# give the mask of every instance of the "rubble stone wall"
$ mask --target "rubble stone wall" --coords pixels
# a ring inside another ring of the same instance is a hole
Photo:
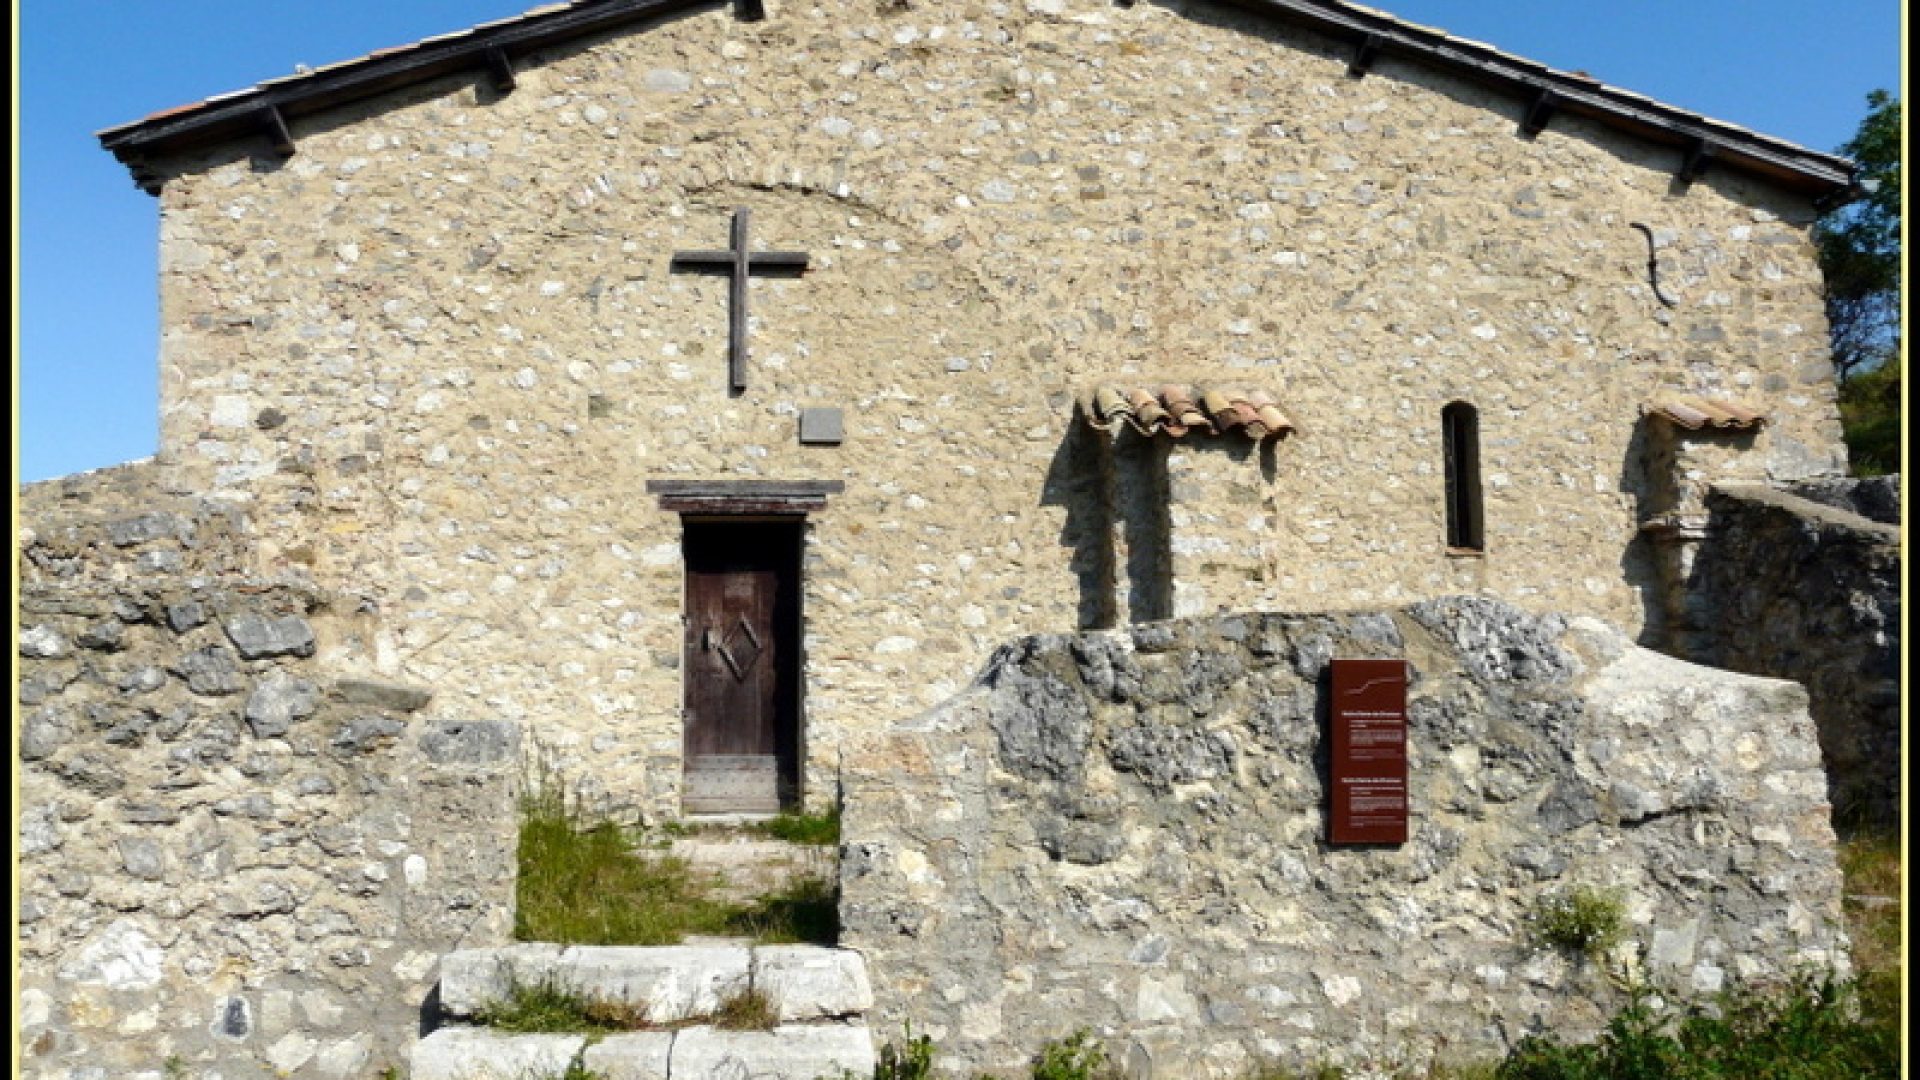
[[[512,926],[518,744],[514,726],[436,708],[428,689],[376,679],[339,656],[353,654],[375,620],[298,577],[258,575],[246,519],[232,508],[163,493],[149,462],[22,489],[16,743],[19,760],[17,1018],[25,1077],[365,1077],[404,1062],[445,951],[504,942]]]
[[[1239,615],[1148,624],[1125,631],[1029,637],[997,652],[979,682],[951,703],[850,746],[844,760],[843,942],[865,953],[876,993],[875,1032],[931,1034],[952,1074],[1018,1069],[1042,1043],[1088,1027],[1136,1077],[1239,1077],[1256,1063],[1398,1066],[1498,1053],[1529,1032],[1592,1036],[1621,1001],[1617,980],[1636,977],[1669,994],[1704,995],[1737,982],[1846,967],[1840,884],[1818,747],[1799,685],[1703,669],[1638,647],[1593,619],[1525,614],[1499,602],[1453,597],[1386,612],[1331,615]],[[1392,847],[1331,847],[1327,842],[1325,679],[1330,657],[1404,657],[1410,664],[1411,840]],[[1610,956],[1589,959],[1533,940],[1528,915],[1575,886],[1618,891],[1626,939]]]
[[[1902,726],[1900,670],[1901,580],[1900,528],[1853,513],[1852,506],[1898,514],[1897,480],[1866,485],[1823,485],[1820,503],[1762,486],[1728,485],[1716,488],[1707,501],[1708,532],[1686,583],[1687,603],[1701,614],[1687,659],[1740,672],[1798,681],[1808,688],[1838,821],[1844,826],[1898,827]]]
[[[1902,520],[1901,477],[1898,473],[1869,478],[1839,477],[1811,479],[1785,485],[1789,493],[1811,501],[1846,511],[1886,525],[1900,525]]]
[[[645,493],[648,480],[844,481],[805,534],[808,799],[830,802],[835,741],[948,700],[1000,642],[1031,633],[1220,610],[1362,609],[1469,591],[1640,628],[1654,571],[1627,554],[1644,497],[1639,409],[1667,391],[1734,396],[1770,422],[1705,478],[1783,481],[1843,471],[1808,201],[1724,169],[1678,185],[1682,149],[1641,142],[1564,112],[1534,138],[1518,130],[1528,104],[1391,56],[1350,78],[1351,47],[1226,6],[1067,0],[917,4],[824,0],[745,23],[720,4],[518,58],[511,93],[469,73],[289,122],[297,152],[283,160],[261,138],[161,162],[162,465],[189,487],[252,506],[265,566],[298,568],[381,611],[383,636],[367,659],[384,677],[431,686],[465,710],[530,724],[566,767],[646,814],[679,814],[683,650],[681,520]],[[1097,381],[1265,386],[1299,429],[1279,443],[1195,436],[1105,465],[1073,402]],[[753,280],[746,390],[728,392],[726,279],[672,269],[674,252],[723,247],[734,207],[750,209],[754,249],[810,252],[804,276]],[[1456,399],[1478,408],[1487,544],[1476,557],[1446,551],[1440,409]],[[805,408],[842,409],[844,442],[802,446],[796,419]]]

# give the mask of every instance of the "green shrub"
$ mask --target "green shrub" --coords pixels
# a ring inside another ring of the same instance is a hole
[[[1900,1075],[1899,1025],[1862,1019],[1850,988],[1828,979],[1772,990],[1746,989],[1722,995],[1712,1007],[1695,1007],[1676,1017],[1661,1017],[1645,991],[1637,991],[1611,1021],[1600,1039],[1589,1045],[1567,1045],[1539,1035],[1521,1041],[1495,1071],[1496,1080],[1869,1080]]]
[[[1594,957],[1604,955],[1622,940],[1624,933],[1624,901],[1617,891],[1584,886],[1573,886],[1559,893],[1543,898],[1529,916],[1532,939],[1538,944]]]
[[[1041,1050],[1032,1067],[1030,1074],[1031,1080],[1104,1080],[1117,1074],[1109,1067],[1104,1050],[1083,1028],[1064,1039],[1048,1043]]]

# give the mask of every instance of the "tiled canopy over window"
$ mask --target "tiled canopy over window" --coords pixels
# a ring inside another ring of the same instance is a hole
[[[1757,428],[1765,423],[1765,416],[1738,403],[1724,399],[1689,396],[1674,396],[1661,399],[1644,407],[1643,411],[1649,415],[1660,416],[1681,427],[1691,430],[1710,428],[1744,430]]]
[[[1191,433],[1224,434],[1235,432],[1255,441],[1284,436],[1295,429],[1271,393],[1260,389],[1206,388],[1169,384],[1153,388],[1101,383],[1082,404],[1089,423],[1097,429],[1113,433],[1124,425],[1147,437],[1163,433],[1175,439]]]

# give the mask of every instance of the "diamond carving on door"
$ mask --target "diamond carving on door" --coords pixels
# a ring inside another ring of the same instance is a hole
[[[738,622],[732,633],[723,636],[710,626],[705,633],[707,649],[717,653],[737,680],[744,680],[765,650],[759,637],[748,622],[742,617]]]

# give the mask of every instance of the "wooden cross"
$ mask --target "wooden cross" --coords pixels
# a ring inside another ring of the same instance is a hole
[[[674,268],[724,272],[730,275],[730,305],[729,374],[731,392],[745,391],[746,373],[749,275],[756,271],[793,275],[806,270],[809,256],[804,252],[771,251],[751,252],[748,244],[749,209],[737,206],[731,223],[730,250],[676,252],[671,259]]]

